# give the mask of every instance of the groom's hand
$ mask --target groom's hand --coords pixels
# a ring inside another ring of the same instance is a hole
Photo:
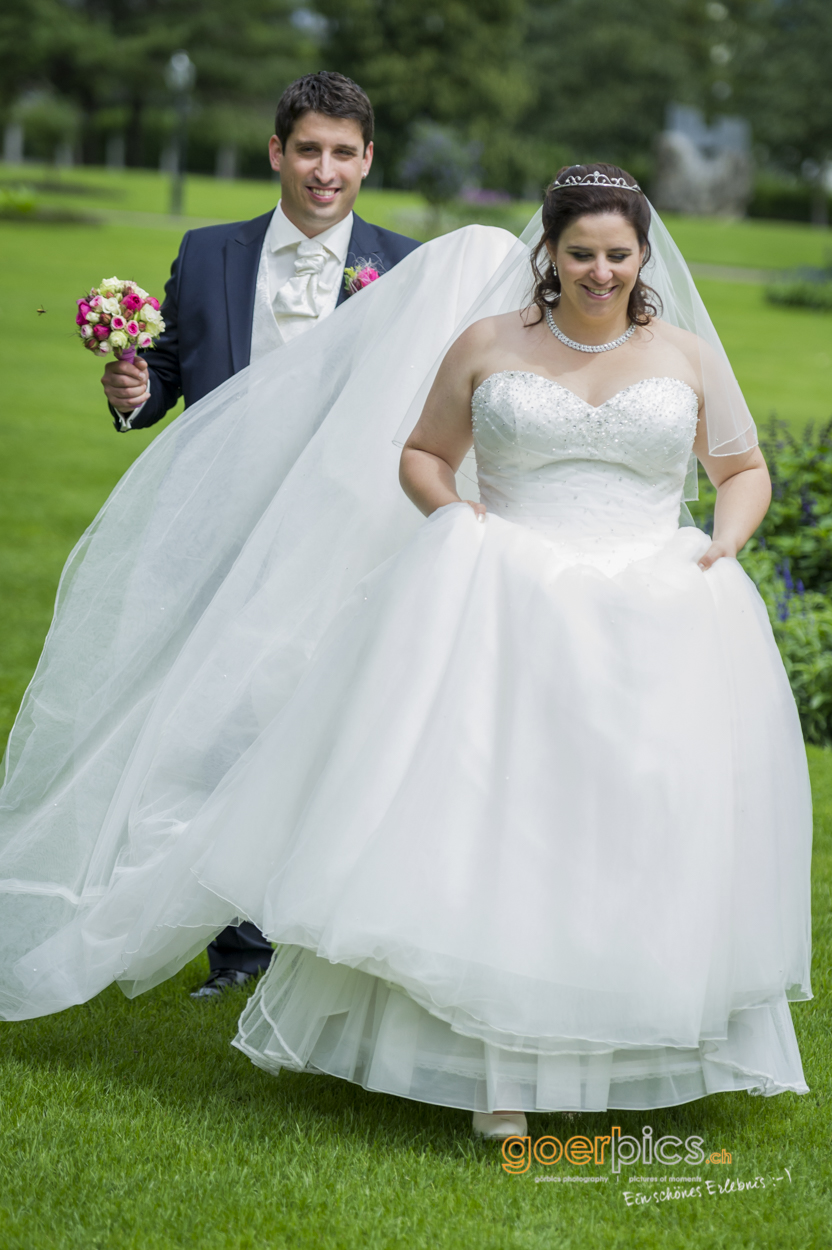
[[[107,364],[101,382],[108,400],[113,407],[122,412],[130,412],[141,405],[149,398],[148,383],[148,366],[143,359],[137,357],[132,364],[122,360],[111,361]]]

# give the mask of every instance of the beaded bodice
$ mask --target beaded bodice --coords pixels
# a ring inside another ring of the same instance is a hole
[[[480,495],[491,512],[555,535],[584,549],[612,548],[635,542],[652,550],[677,528],[682,492],[698,418],[698,400],[692,388],[676,378],[647,378],[626,387],[596,408],[556,382],[531,372],[503,371],[491,375],[476,389],[471,406]]]

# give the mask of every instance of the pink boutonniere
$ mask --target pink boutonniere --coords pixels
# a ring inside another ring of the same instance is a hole
[[[355,266],[346,268],[344,272],[344,283],[348,295],[354,294],[378,279],[380,275],[379,271],[368,262],[359,261]]]

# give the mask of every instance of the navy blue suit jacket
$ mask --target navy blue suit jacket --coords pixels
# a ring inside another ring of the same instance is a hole
[[[160,421],[183,394],[188,407],[249,364],[256,282],[263,241],[272,216],[271,212],[249,221],[197,229],[185,233],[166,286],[162,313],[166,327],[154,349],[142,354],[151,372],[151,396],[131,427],[143,429]],[[346,267],[369,260],[383,274],[420,245],[417,241],[373,225],[354,215]],[[347,297],[342,281],[338,305]],[[111,406],[117,430],[119,423]]]

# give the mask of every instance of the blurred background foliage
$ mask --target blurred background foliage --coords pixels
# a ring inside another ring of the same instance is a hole
[[[27,159],[148,168],[162,166],[175,119],[163,72],[172,52],[186,48],[198,70],[187,162],[191,171],[269,178],[265,150],[277,97],[293,78],[320,67],[340,70],[357,80],[371,95],[377,114],[377,149],[373,186],[400,187],[426,125],[443,128],[448,142],[478,155],[472,185],[532,199],[564,162],[607,158],[625,165],[650,187],[654,145],[670,103],[693,105],[711,121],[716,115],[740,115],[751,123],[758,180],[749,215],[809,220],[832,179],[832,2],[824,0],[514,0],[328,0],[300,8],[289,0],[249,0],[238,6],[219,0],[17,0],[0,12],[0,119],[7,132],[7,160],[16,141]]]
[[[818,745],[832,745],[832,530],[832,421],[807,425],[799,434],[774,417],[760,429],[761,443],[772,479],[772,503],[762,524],[740,554],[740,561],[762,595],[793,691],[806,740]],[[713,529],[715,490],[700,471],[700,499],[689,506],[697,524],[710,533]]]

